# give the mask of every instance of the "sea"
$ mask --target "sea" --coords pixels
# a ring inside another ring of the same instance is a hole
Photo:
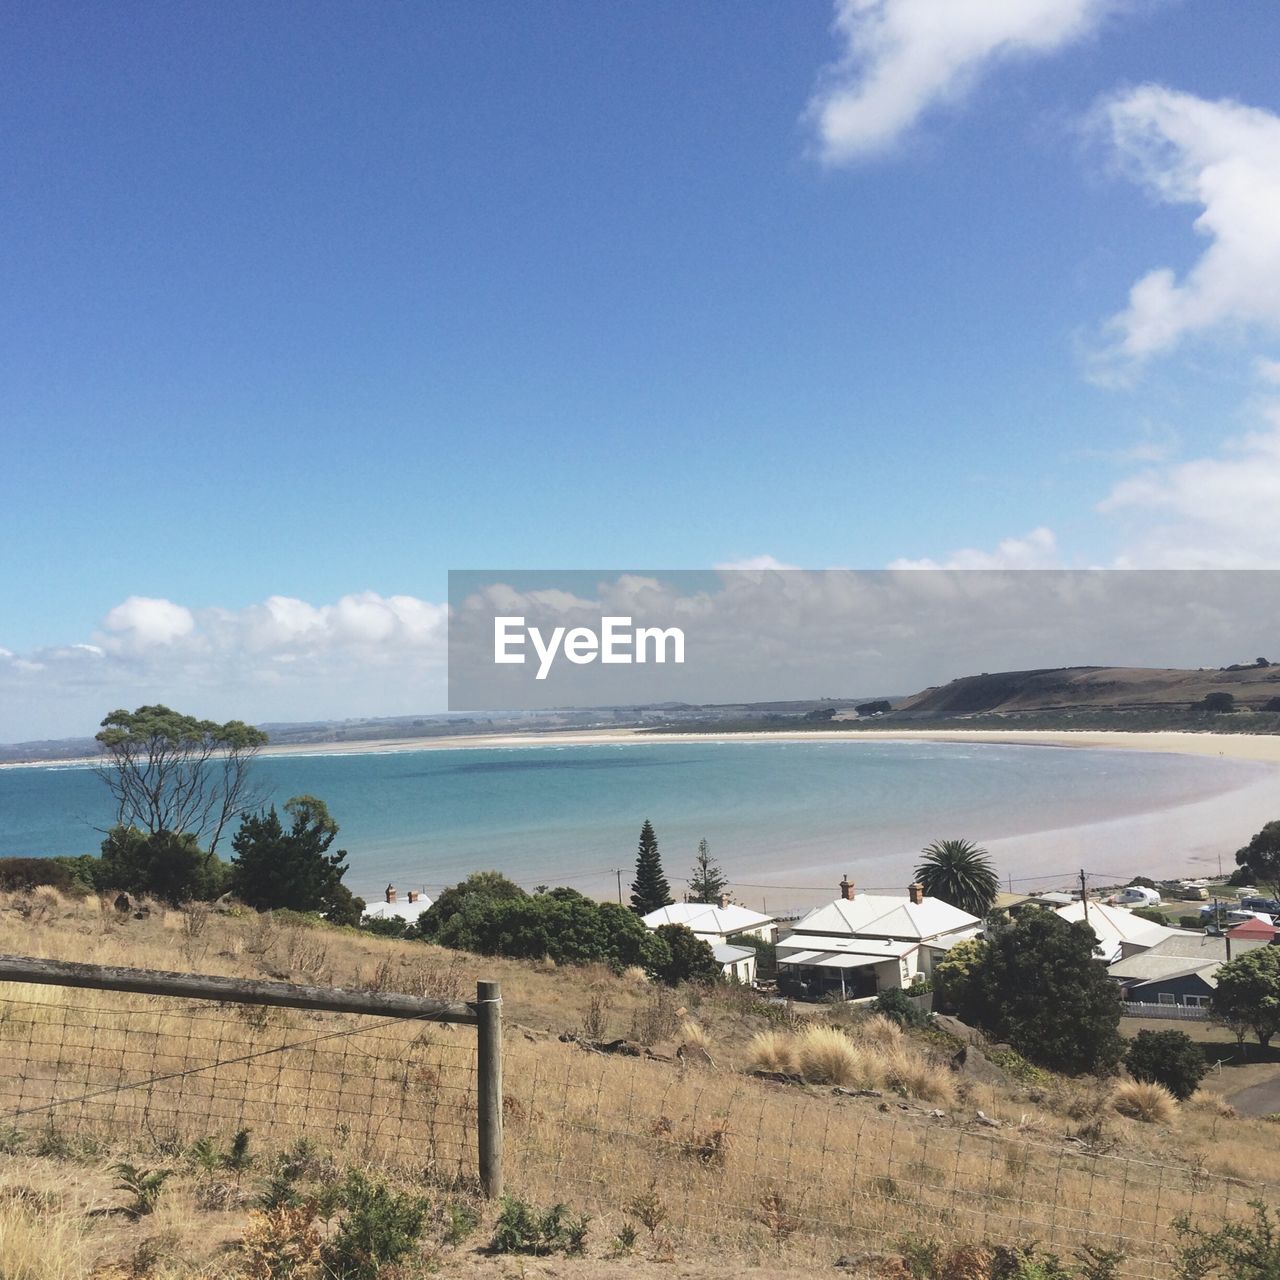
[[[1274,798],[1280,817],[1280,772],[1258,762],[1127,750],[908,741],[691,741],[446,748],[263,756],[253,765],[257,787],[268,804],[306,793],[324,798],[340,827],[338,845],[348,851],[347,884],[367,900],[381,896],[388,884],[434,892],[475,870],[499,870],[525,886],[568,885],[598,897],[627,896],[641,823],[652,820],[675,897],[685,885],[701,838],[729,877],[739,901],[776,912],[832,898],[842,874],[867,890],[904,891],[923,845],[940,838],[966,838],[991,847],[1005,888],[1069,886],[1084,868],[1096,883],[1119,883],[1138,871],[1212,871],[1214,852],[1227,863]],[[105,783],[85,764],[0,768],[0,856],[39,856],[95,852],[112,817]]]

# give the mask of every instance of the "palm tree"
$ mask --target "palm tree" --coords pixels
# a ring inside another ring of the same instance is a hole
[[[965,839],[936,840],[922,850],[923,862],[915,871],[916,879],[924,886],[926,893],[977,917],[985,917],[994,903],[998,890],[998,882],[988,851]]]

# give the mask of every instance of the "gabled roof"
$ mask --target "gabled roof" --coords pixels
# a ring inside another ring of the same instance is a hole
[[[1221,961],[1228,959],[1227,941],[1223,936],[1181,931],[1174,936],[1164,939],[1148,950],[1145,954],[1187,958],[1192,960]],[[1233,929],[1230,949],[1232,958],[1267,943],[1263,939],[1237,936]]]
[[[1267,942],[1276,937],[1278,931],[1274,925],[1266,922],[1258,918],[1244,921],[1230,928],[1226,933],[1234,940],[1256,939]]]
[[[775,923],[773,918],[734,904],[723,907],[698,903],[676,903],[653,911],[643,917],[643,923],[652,930],[666,924],[683,925],[698,934],[725,936]]]
[[[794,957],[789,952],[812,950],[844,954],[870,956],[878,960],[889,959],[900,959],[917,949],[920,944],[905,940],[858,937],[846,937],[842,938],[794,932],[777,945],[778,962],[792,961]]]
[[[1141,953],[1116,961],[1107,968],[1111,976],[1125,982],[1143,983],[1168,980],[1196,973],[1206,976],[1215,973],[1223,962],[1215,958],[1198,961],[1177,955],[1159,955],[1154,950]]]
[[[1098,949],[1106,959],[1119,950],[1121,943],[1150,948],[1170,937],[1181,935],[1181,931],[1146,920],[1121,907],[1108,905],[1097,901],[1088,901],[1086,918],[1085,903],[1077,902],[1058,908],[1056,914],[1070,922],[1087,921],[1098,940]]]
[[[722,965],[735,963],[749,958],[755,954],[753,948],[737,947],[727,944],[716,944],[711,947],[715,960]]]
[[[926,897],[919,903],[885,895],[857,894],[853,899],[840,899],[810,912],[797,923],[793,934],[820,934],[880,937],[918,941],[981,926],[981,920],[939,899]]]

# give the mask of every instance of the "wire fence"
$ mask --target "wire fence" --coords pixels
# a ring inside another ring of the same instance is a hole
[[[818,1257],[968,1244],[1037,1245],[1069,1261],[1088,1248],[1121,1251],[1120,1274],[1145,1279],[1170,1274],[1175,1221],[1182,1216],[1209,1229],[1249,1214],[1249,1202],[1261,1195],[1274,1199],[1280,1189],[1208,1173],[1197,1163],[1174,1165],[1125,1156],[1079,1139],[1063,1141],[1008,1125],[990,1126],[968,1113],[947,1114],[888,1098],[846,1096],[734,1074],[564,1053],[542,1056],[510,1072],[507,1185],[571,1201],[603,1223],[642,1220],[659,1231],[721,1245],[766,1250],[786,1244]]]
[[[0,1003],[0,1119],[8,1149],[90,1149],[141,1136],[160,1150],[178,1150],[205,1136],[228,1140],[244,1128],[281,1150],[302,1139],[318,1142],[340,1159],[473,1184],[477,1175],[477,1056],[474,1030],[424,1017],[378,1015],[276,1007],[248,1002],[208,1005],[182,998],[46,986],[39,990],[16,986]]]

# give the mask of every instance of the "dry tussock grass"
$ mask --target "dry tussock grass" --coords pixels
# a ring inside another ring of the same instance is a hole
[[[82,1280],[89,1272],[91,1254],[85,1236],[83,1219],[61,1210],[11,1199],[0,1205],[0,1275],[6,1280]]]
[[[788,1033],[772,1030],[755,1033],[747,1045],[747,1056],[750,1066],[757,1070],[787,1074],[795,1073],[798,1066],[795,1037]]]
[[[1111,1096],[1111,1106],[1120,1115],[1146,1123],[1170,1124],[1177,1114],[1177,1103],[1171,1091],[1156,1082],[1121,1080],[1114,1086]]]

